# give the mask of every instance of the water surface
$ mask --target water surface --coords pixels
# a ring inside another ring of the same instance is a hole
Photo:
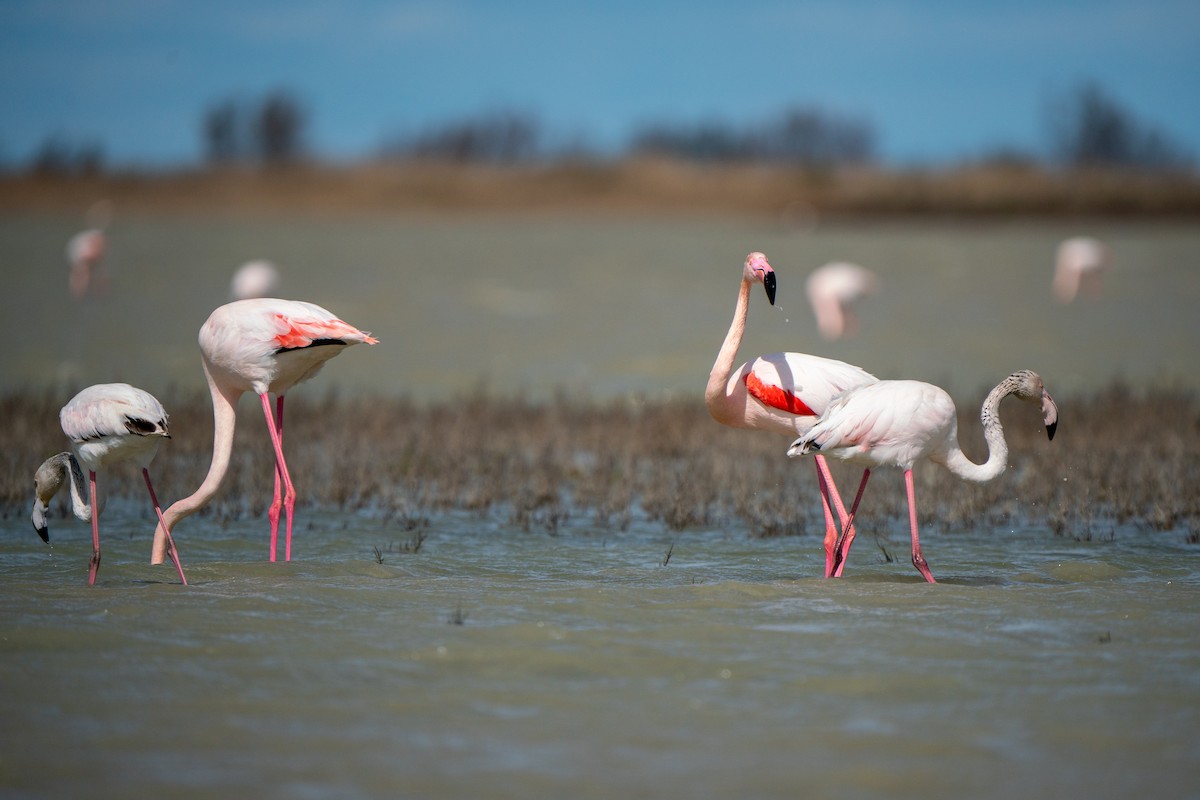
[[[113,512],[98,586],[84,586],[90,538],[84,525],[61,521],[51,549],[6,527],[0,554],[5,613],[0,625],[0,712],[6,720],[0,782],[9,797],[245,794],[264,797],[797,797],[1188,797],[1200,779],[1200,569],[1182,535],[1115,527],[1090,543],[1031,529],[929,533],[922,542],[939,585],[925,585],[906,560],[902,531],[880,546],[864,531],[843,580],[820,579],[823,561],[817,536],[753,540],[740,531],[708,530],[669,534],[638,521],[624,534],[575,524],[552,536],[461,514],[432,519],[419,553],[403,552],[412,535],[372,519],[308,513],[291,564],[267,564],[265,522],[186,521],[178,532],[192,587],[180,587],[169,568],[146,566],[149,529],[133,510]]]

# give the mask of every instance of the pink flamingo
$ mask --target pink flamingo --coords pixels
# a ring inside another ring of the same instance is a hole
[[[272,262],[264,260],[253,260],[245,263],[235,272],[231,281],[230,292],[233,299],[247,299],[273,296],[277,291],[280,281],[280,271]]]
[[[980,410],[989,459],[983,464],[975,464],[961,451],[957,439],[957,412],[951,397],[941,388],[921,381],[889,380],[852,388],[831,402],[819,420],[789,447],[788,455],[795,457],[815,451],[866,467],[862,484],[849,514],[852,521],[872,467],[891,466],[905,470],[911,534],[912,562],[928,583],[935,581],[920,550],[912,469],[920,458],[939,464],[961,478],[977,482],[991,481],[1007,468],[1008,449],[998,414],[999,403],[1009,395],[1040,406],[1049,439],[1054,437],[1059,412],[1038,374],[1024,369],[1007,377],[988,394]],[[835,556],[842,567],[855,531],[847,525]]]
[[[282,450],[282,424],[285,393],[293,386],[316,375],[326,361],[339,353],[344,345],[375,344],[379,340],[334,316],[331,312],[308,302],[263,298],[234,301],[215,309],[201,328],[199,338],[203,366],[212,397],[214,417],[214,441],[212,462],[206,477],[195,493],[170,505],[155,533],[152,563],[163,563],[166,531],[178,521],[205,506],[218,491],[227,472],[232,451],[237,401],[244,392],[253,391],[260,399],[276,460],[274,499],[268,513],[271,523],[270,560],[275,562],[281,505],[286,511],[285,560],[290,560],[295,490]],[[276,394],[276,408],[273,412],[269,394]]]
[[[806,280],[806,290],[822,337],[828,340],[836,340],[844,336],[853,336],[858,330],[858,321],[853,309],[853,304],[860,299],[877,291],[879,283],[878,277],[871,271],[856,264],[844,262],[831,262],[813,271]]]
[[[1052,286],[1052,290],[1057,300],[1064,304],[1071,303],[1081,290],[1086,297],[1094,297],[1101,292],[1103,274],[1112,264],[1111,250],[1102,242],[1094,238],[1081,236],[1066,239],[1057,247],[1055,270]]]
[[[166,547],[183,584],[188,584],[167,527],[148,472],[148,466],[154,457],[161,439],[169,438],[168,417],[161,403],[149,393],[124,383],[94,385],[81,391],[62,408],[60,414],[61,427],[72,442],[74,453],[60,453],[46,460],[35,473],[35,501],[32,518],[35,529],[44,541],[49,541],[46,517],[49,502],[69,477],[74,515],[82,520],[92,522],[93,554],[90,564],[88,583],[94,585],[101,559],[99,521],[103,498],[97,496],[97,474],[110,464],[127,460],[135,461],[141,468],[157,517],[163,525]],[[88,488],[84,486],[81,464],[88,469]]]
[[[705,392],[706,407],[717,422],[733,427],[770,431],[793,436],[806,433],[834,396],[852,387],[876,382],[876,378],[860,368],[840,361],[792,352],[775,353],[758,357],[735,370],[734,364],[745,330],[752,284],[758,283],[764,286],[769,301],[773,304],[776,286],[775,272],[761,252],[752,252],[746,258],[733,320],[711,371]],[[834,557],[838,534],[831,509],[835,507],[844,525],[850,522],[824,458],[817,456],[816,465],[826,523],[826,577],[835,576]]]
[[[70,267],[68,284],[71,295],[78,299],[95,290],[102,291],[107,288],[107,279],[102,270],[102,262],[107,251],[107,239],[103,229],[94,228],[79,232],[70,239],[67,246],[67,256]]]

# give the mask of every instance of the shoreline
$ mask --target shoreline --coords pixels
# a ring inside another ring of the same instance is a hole
[[[406,212],[443,214],[522,211],[551,214],[582,213],[693,215],[730,214],[773,217],[802,228],[817,219],[877,219],[922,217],[955,219],[1058,218],[1087,217],[1189,219],[1200,217],[1200,176],[1187,173],[1138,173],[1119,171],[1058,172],[1015,166],[974,166],[935,170],[856,168],[821,170],[765,165],[702,165],[662,160],[630,160],[610,163],[574,162],[512,166],[465,165],[435,162],[387,162],[334,166],[312,164],[271,168],[239,167],[152,172],[111,172],[92,176],[0,175],[0,211],[80,212],[99,199],[111,200],[120,210],[164,214],[224,213],[341,215]]]

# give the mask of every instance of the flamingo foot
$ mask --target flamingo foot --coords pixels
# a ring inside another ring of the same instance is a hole
[[[912,558],[912,562],[914,566],[921,574],[928,583],[937,583],[932,574],[924,557],[919,553],[915,553]]]
[[[88,586],[93,586],[95,582],[100,564],[101,560],[101,553],[97,548],[93,553],[89,566]]]

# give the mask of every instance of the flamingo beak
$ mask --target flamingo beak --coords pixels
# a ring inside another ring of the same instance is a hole
[[[33,527],[44,542],[49,543],[48,530],[48,526],[46,520],[46,513],[49,507],[40,501],[35,501],[32,517]]]
[[[1048,393],[1043,389],[1042,398],[1042,407],[1044,422],[1049,439],[1052,440],[1055,434],[1058,418],[1058,409],[1056,404]]]
[[[769,301],[771,305],[775,305],[776,287],[776,279],[774,271],[767,271],[763,277],[763,284]]]

